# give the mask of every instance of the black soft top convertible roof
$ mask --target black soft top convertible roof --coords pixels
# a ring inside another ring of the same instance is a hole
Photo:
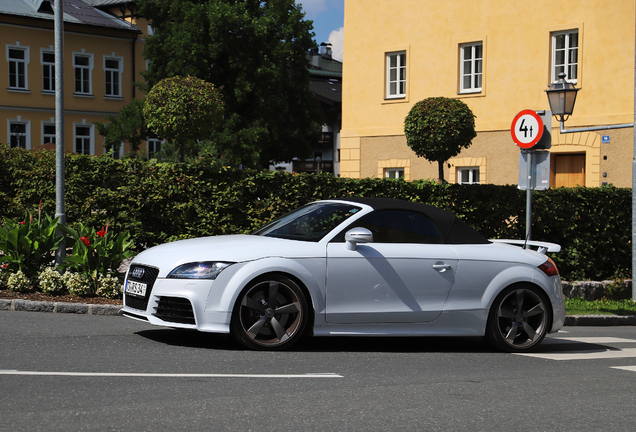
[[[433,221],[440,231],[444,244],[486,244],[491,242],[465,222],[458,218],[454,213],[426,204],[395,199],[388,198],[366,197],[346,197],[339,200],[363,204],[370,206],[376,211],[385,210],[404,210],[417,212],[426,215]]]

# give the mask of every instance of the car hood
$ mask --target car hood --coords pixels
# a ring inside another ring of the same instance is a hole
[[[163,244],[149,249],[141,253],[134,258],[134,263],[151,265],[167,271],[179,265],[190,262],[207,261],[242,262],[255,260],[267,257],[309,258],[326,256],[326,249],[324,244],[250,235],[224,235],[189,239]]]

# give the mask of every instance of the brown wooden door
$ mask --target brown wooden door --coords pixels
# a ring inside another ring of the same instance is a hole
[[[585,154],[567,154],[563,155],[557,154],[552,154],[553,161],[552,166],[552,187],[568,187],[585,186]]]

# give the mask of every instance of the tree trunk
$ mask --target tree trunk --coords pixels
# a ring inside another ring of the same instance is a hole
[[[442,184],[446,182],[444,178],[444,162],[446,161],[438,161],[438,177],[440,181]]]

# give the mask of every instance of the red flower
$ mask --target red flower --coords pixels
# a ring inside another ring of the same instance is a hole
[[[25,223],[27,222],[23,221],[19,223],[22,225],[27,224]]]
[[[96,233],[98,237],[102,238],[106,236],[108,229],[109,225],[108,223],[105,227],[103,226],[101,230]]]
[[[90,241],[91,240],[87,237],[81,237],[81,239],[80,239],[85,245],[90,247],[91,246]]]

